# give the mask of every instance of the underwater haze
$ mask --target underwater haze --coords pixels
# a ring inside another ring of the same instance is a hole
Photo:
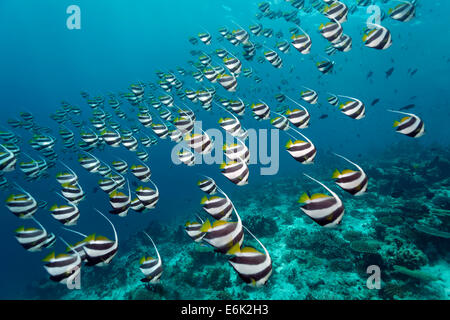
[[[364,299],[450,299],[450,155],[449,114],[450,30],[447,23],[448,1],[345,0],[227,1],[190,0],[154,1],[86,0],[0,1],[2,115],[0,125],[0,235],[4,256],[0,269],[0,299],[199,299],[359,300]]]

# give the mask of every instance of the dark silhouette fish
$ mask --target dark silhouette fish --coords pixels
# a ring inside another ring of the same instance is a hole
[[[328,115],[327,114],[323,114],[318,118],[320,119],[324,119],[328,117]]]
[[[373,100],[371,104],[371,106],[373,106],[379,102],[381,100],[377,98]]]
[[[415,107],[415,104],[411,104],[407,105],[399,109],[400,110],[407,110],[411,109]]]
[[[386,78],[389,78],[392,74],[394,70],[394,67],[392,67],[386,71]]]
[[[411,70],[410,76],[412,76],[419,70],[417,68],[415,69],[412,71]]]
[[[370,71],[369,72],[367,75],[366,79],[368,79],[372,77],[373,73],[374,72]]]

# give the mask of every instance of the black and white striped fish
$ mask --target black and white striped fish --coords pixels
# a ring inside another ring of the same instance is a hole
[[[256,120],[265,120],[270,118],[270,110],[269,106],[265,103],[261,101],[261,103],[259,103],[251,105],[251,110],[252,108],[253,115]]]
[[[74,203],[69,201],[68,204],[63,205],[59,206],[56,204],[54,205],[49,209],[53,217],[64,225],[68,226],[76,224],[80,216],[80,213],[78,207]],[[65,199],[65,197],[64,197],[58,193],[58,195]]]
[[[323,11],[324,15],[329,19],[338,21],[340,23],[347,21],[348,7],[343,3],[339,1],[335,1],[330,5],[325,7]]]
[[[336,43],[339,39],[343,33],[343,29],[340,23],[336,21],[334,22],[329,22],[325,24],[321,24],[319,28],[321,35],[327,40],[332,43]]]
[[[352,40],[350,36],[345,34],[344,34],[332,44],[333,48],[334,48],[342,52],[347,52],[351,50],[352,48]]]
[[[88,171],[92,173],[96,173],[101,164],[99,160],[94,156],[91,154],[87,152],[89,156],[85,157],[79,157],[79,159],[78,160],[82,167],[86,169]]]
[[[136,195],[146,209],[154,209],[159,199],[159,190],[157,186],[150,179],[150,181],[153,185],[155,189],[149,188],[150,187],[139,186],[136,190]]]
[[[180,161],[188,166],[193,166],[195,161],[195,157],[193,153],[189,150],[185,149],[183,149],[178,152],[178,157]]]
[[[351,118],[356,119],[356,120],[361,119],[365,117],[365,105],[359,100],[355,98],[339,95],[339,97],[350,99],[350,100],[345,103],[341,104],[339,108],[341,111],[343,113]]]
[[[304,91],[301,91],[301,98],[306,102],[310,104],[317,104],[318,99],[318,95],[317,92],[309,88],[304,87],[308,90]]]
[[[224,64],[227,69],[234,75],[236,76],[240,74],[242,68],[242,64],[240,61],[240,60],[233,56],[234,57],[227,57],[223,59]]]
[[[43,259],[45,263],[44,268],[48,272],[50,276],[50,280],[64,284],[73,283],[73,280],[80,275],[81,266],[82,260],[79,254],[75,250],[73,254],[59,254],[55,256],[55,251]]]
[[[271,119],[271,124],[276,128],[280,130],[288,130],[289,128],[289,121],[287,117],[283,115],[279,115]]]
[[[229,160],[234,161],[238,161],[242,160],[246,163],[248,163],[250,159],[250,152],[248,148],[242,140],[236,137],[238,143],[224,144],[223,149],[225,155]]]
[[[57,178],[58,183],[63,184],[67,183],[70,184],[74,184],[78,182],[78,177],[74,171],[69,167],[65,164],[61,162],[69,171],[70,172],[61,172],[56,175],[56,180]]]
[[[316,63],[316,66],[320,72],[324,74],[328,74],[328,73],[332,72],[333,68],[335,64],[335,62],[334,61],[326,60],[324,61],[320,61]]]
[[[213,196],[209,198],[206,196],[202,198],[201,203],[204,210],[216,220],[229,220],[230,217],[233,211],[233,206],[229,198],[225,196],[226,197],[217,196]]]
[[[126,173],[128,169],[128,165],[126,161],[122,160],[112,161],[112,167],[113,167],[115,171],[120,172],[118,173],[122,174]]]
[[[334,227],[340,223],[343,217],[345,210],[343,203],[336,194],[322,183],[306,174],[304,174],[305,176],[319,184],[327,190],[332,196],[320,193],[314,194],[310,196],[305,192],[299,199],[299,203],[302,203],[301,210],[315,222],[324,227]]]
[[[370,28],[365,33],[363,37],[363,41],[365,46],[376,49],[380,50],[384,50],[389,48],[392,44],[392,37],[390,31],[386,28],[380,25],[372,24]]]
[[[230,92],[235,92],[238,84],[237,81],[236,77],[233,74],[231,75],[224,73],[217,75],[217,80],[222,87],[226,90]]]
[[[204,192],[211,195],[215,194],[217,189],[217,186],[215,182],[212,178],[208,177],[205,176],[206,179],[198,181],[197,186]]]
[[[238,273],[239,277],[245,282],[256,287],[260,287],[264,285],[272,274],[272,261],[269,253],[264,245],[246,228],[246,229],[260,245],[263,249],[264,253],[261,252],[252,247],[248,247],[240,248],[239,244],[235,244],[229,251],[228,254],[235,255],[229,261],[234,270]]]
[[[291,37],[291,44],[302,54],[309,54],[311,49],[312,43],[310,36],[302,30],[304,34],[300,35],[294,34]]]
[[[78,183],[74,184],[70,184],[66,183],[61,185],[62,189],[61,192],[63,196],[66,200],[75,204],[76,205],[80,202],[85,198],[85,194],[83,190],[79,184]]]
[[[241,125],[240,121],[233,115],[232,119],[228,117],[224,118],[220,118],[219,121],[220,126],[227,132],[233,136],[237,136],[241,129],[242,128]]]
[[[121,192],[116,189],[109,194],[109,199],[110,203],[113,208],[110,212],[111,214],[118,215],[121,217],[125,217],[127,214],[130,207],[131,199],[131,192],[130,187],[128,181],[128,196]]]
[[[232,111],[236,114],[240,116],[244,115],[245,111],[245,106],[244,102],[240,99],[236,100],[233,100],[229,101],[229,106]]]
[[[192,134],[186,134],[184,138],[186,142],[186,144],[196,152],[202,154],[206,154],[211,152],[213,145],[213,143],[209,136],[205,133],[202,134],[198,133],[194,133]]]
[[[407,22],[414,18],[415,16],[415,6],[413,3],[403,0],[400,1],[404,3],[402,3],[398,5],[394,8],[389,9],[388,13],[391,18],[402,22]]]
[[[424,122],[415,114],[392,110],[387,111],[407,115],[399,121],[395,121],[394,126],[397,132],[414,138],[419,138],[425,134],[425,129]]]
[[[249,169],[246,162],[241,159],[237,159],[230,162],[224,162],[220,167],[222,174],[232,182],[238,186],[242,186],[248,184],[249,173]]]
[[[151,126],[151,127],[153,131],[159,138],[164,139],[168,136],[168,129],[166,125],[164,124],[157,124],[153,123]]]
[[[23,192],[20,194],[11,194],[6,200],[6,207],[15,215],[20,218],[25,219],[32,218],[33,214],[37,211],[38,207],[37,202],[31,195],[31,194],[22,189],[20,186],[16,185],[18,189]]]
[[[41,229],[35,228],[26,228],[22,226],[15,230],[15,236],[17,240],[22,247],[28,251],[33,252],[40,251],[44,248],[47,248],[53,245],[56,239],[54,234],[49,234],[43,226],[33,217],[32,219],[39,225]]]
[[[327,99],[327,100],[330,105],[337,106],[339,105],[339,99],[337,95],[329,93],[330,96]]]
[[[96,236],[91,238],[90,241],[86,242],[83,248],[86,254],[87,261],[86,265],[91,266],[104,266],[110,263],[113,258],[116,254],[118,249],[118,238],[116,230],[113,223],[102,213],[96,209],[95,209],[98,213],[102,215],[111,225],[113,229],[114,235],[114,241],[102,236]]]
[[[145,278],[141,279],[141,282],[148,283],[159,283],[162,272],[163,274],[162,261],[159,252],[154,242],[150,236],[145,232],[144,232],[148,238],[149,238],[153,245],[157,254],[157,258],[149,257],[145,257],[141,258],[140,263],[140,268],[141,272],[145,275]]]
[[[191,222],[186,222],[185,226],[185,230],[188,235],[193,241],[197,242],[201,242],[206,233],[201,231],[202,226],[204,222],[200,218],[201,223],[195,221]]]
[[[4,145],[0,144],[1,148],[2,146],[3,151],[0,151],[0,171],[3,172],[10,172],[14,170],[15,169],[15,165],[17,161],[16,155],[6,147]]]
[[[276,68],[281,68],[283,64],[282,60],[278,54],[274,51],[273,50],[269,50],[264,52],[264,56],[269,63]]]
[[[105,141],[105,143],[112,147],[119,147],[121,142],[122,142],[122,138],[119,132],[113,129],[112,130],[104,129],[100,134],[101,138]]]
[[[201,227],[200,232],[204,232],[206,233],[203,238],[203,241],[214,247],[216,251],[225,254],[236,244],[240,244],[238,245],[241,246],[244,239],[244,235],[242,222],[240,217],[237,211],[235,210],[237,221],[231,221],[217,220],[211,225],[210,221],[206,220]]]
[[[362,168],[355,163],[344,157],[338,154],[334,154],[339,157],[354,165],[358,170],[356,171],[347,169],[340,172],[336,169],[333,174],[331,178],[335,179],[335,183],[344,190],[355,196],[359,196],[363,194],[367,191],[368,182],[368,178],[366,174],[362,169]]]
[[[303,137],[307,141],[299,140],[294,140],[296,141],[289,140],[286,145],[286,149],[293,158],[303,164],[313,164],[317,151],[313,143],[305,136],[299,132],[294,130],[297,133]]]
[[[148,182],[150,179],[151,175],[151,171],[149,167],[143,164],[138,164],[140,165],[134,165],[131,167],[131,171],[134,176],[138,179],[143,182]]]

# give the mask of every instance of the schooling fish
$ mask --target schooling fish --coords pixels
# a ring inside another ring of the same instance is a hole
[[[394,70],[394,67],[392,67],[385,72],[386,74],[386,78],[389,78],[392,74]]]
[[[38,207],[36,200],[32,197],[30,193],[27,192],[18,185],[16,184],[17,188],[23,192],[20,194],[12,194],[7,198],[6,202],[6,206],[12,213],[18,217],[23,219],[27,219],[32,218],[33,214],[37,211]]]
[[[322,183],[306,174],[304,174],[305,176],[319,184],[327,190],[332,196],[320,193],[309,196],[306,192],[300,197],[299,202],[303,204],[300,209],[314,221],[324,227],[334,227],[340,223],[343,217],[345,210],[343,203],[336,194]]]
[[[237,159],[229,162],[223,162],[220,168],[223,175],[236,185],[241,186],[248,184],[249,173],[249,169],[246,162],[241,159]]]
[[[206,233],[207,232],[202,232],[200,231],[204,222],[199,216],[197,216],[201,222],[202,223],[200,223],[196,221],[190,222],[186,222],[185,226],[185,230],[188,235],[193,241],[197,242],[201,242]]]
[[[215,194],[217,189],[217,186],[215,182],[212,178],[208,177],[205,176],[206,179],[198,181],[197,186],[204,192],[211,195],[211,194]]]
[[[207,196],[203,197],[201,201],[204,210],[216,220],[225,220],[225,221],[229,220],[233,210],[233,206],[229,198],[225,197],[217,196],[213,196],[208,199]]]
[[[208,219],[202,226],[200,231],[206,233],[203,239],[205,242],[214,247],[216,251],[225,254],[236,244],[242,245],[244,238],[243,227],[241,219],[237,211],[235,210],[237,221],[230,221],[216,220],[212,225]]]
[[[3,150],[4,151],[0,151],[0,171],[5,172],[10,172],[14,170],[17,159],[14,153],[4,146],[5,145],[0,144],[0,145]]]
[[[356,120],[361,119],[365,117],[365,105],[359,100],[358,99],[346,96],[339,95],[339,97],[350,99],[350,100],[345,103],[340,105],[340,109],[343,113],[351,118],[356,119]]]
[[[129,207],[130,207],[131,199],[131,193],[129,183],[127,180],[128,184],[128,196],[121,192],[116,189],[109,194],[109,200],[111,205],[113,209],[109,211],[111,214],[118,215],[121,217],[125,217],[127,215]]]
[[[264,285],[272,274],[272,261],[269,253],[266,248],[248,229],[244,227],[263,249],[264,253],[261,252],[252,247],[247,247],[241,248],[238,242],[228,251],[228,254],[235,255],[229,261],[234,270],[238,273],[239,277],[245,282],[256,287],[260,287]]]
[[[22,226],[15,230],[16,235],[15,236],[20,245],[25,249],[30,252],[35,252],[40,251],[44,248],[50,247],[55,243],[56,239],[54,234],[49,234],[43,226],[33,217],[32,219],[39,225],[41,229],[33,228],[26,228]]]
[[[335,179],[335,183],[344,190],[355,196],[359,196],[363,194],[367,191],[368,182],[368,178],[364,171],[363,171],[361,167],[342,156],[338,154],[334,154],[339,157],[340,157],[355,166],[359,170],[357,171],[347,169],[340,172],[336,169],[332,176],[333,179]]]
[[[391,18],[402,22],[407,22],[414,18],[415,14],[415,5],[411,2],[407,2],[409,1],[402,0],[403,3],[402,3],[398,5],[394,8],[389,9],[388,13]]]
[[[150,180],[150,182],[154,185],[155,189],[150,188],[141,186],[136,189],[136,194],[138,198],[144,206],[147,209],[151,209],[155,208],[157,203],[159,199],[159,191],[156,185]]]
[[[371,102],[371,106],[373,106],[377,104],[377,103],[381,100],[377,98],[375,99]]]
[[[305,136],[296,130],[292,129],[295,132],[303,137],[307,141],[297,140],[293,141],[289,140],[286,145],[286,149],[293,158],[303,164],[312,164],[316,155],[317,151],[315,147],[311,141]]]
[[[400,108],[399,110],[407,110],[411,109],[415,107],[415,104],[409,104],[405,106]]]
[[[377,49],[380,50],[384,50],[389,48],[392,44],[392,37],[390,31],[386,28],[380,25],[372,24],[370,28],[366,31],[363,37],[363,41],[366,47]]]
[[[145,275],[145,278],[141,279],[141,282],[148,283],[159,283],[159,280],[163,272],[162,264],[162,260],[160,256],[159,252],[154,242],[150,236],[145,232],[144,232],[148,238],[149,238],[153,245],[157,254],[157,259],[150,257],[145,257],[141,258],[140,263],[140,268],[141,272]]]
[[[95,209],[98,213],[102,215],[111,225],[113,229],[114,235],[115,240],[113,241],[105,237],[92,235],[92,239],[84,245],[84,250],[86,254],[87,261],[86,265],[91,266],[104,266],[110,263],[113,258],[116,254],[118,249],[118,238],[116,230],[113,223],[102,213],[96,209]]]
[[[81,271],[81,266],[82,260],[80,256],[77,252],[73,250],[73,254],[59,254],[55,256],[55,251],[43,259],[44,262],[46,262],[44,266],[45,270],[50,274],[50,280],[64,284],[72,283],[75,278],[78,277]],[[66,243],[68,247],[72,248],[71,247]]]
[[[397,132],[414,138],[418,138],[425,134],[425,127],[423,121],[417,116],[413,114],[399,111],[391,110],[387,111],[402,114],[407,116],[398,121],[393,122]]]
[[[305,87],[308,90],[304,91],[301,91],[301,98],[305,101],[310,104],[317,104],[318,99],[318,95],[317,92],[309,88]]]

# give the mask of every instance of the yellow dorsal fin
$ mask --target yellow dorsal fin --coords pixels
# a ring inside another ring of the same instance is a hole
[[[293,143],[292,140],[289,140],[286,144],[285,146],[287,150],[288,149],[291,147],[292,147]]]
[[[334,179],[340,178],[339,177],[341,174],[337,169],[333,172],[332,177]]]
[[[330,196],[325,194],[319,193],[315,193],[317,194],[313,194],[311,197],[311,200],[323,198],[329,198]]]
[[[208,200],[207,196],[204,196],[201,200],[200,204],[205,204]]]
[[[97,235],[96,240],[111,241],[111,240],[104,236],[98,236]]]
[[[213,223],[212,228],[213,228],[223,225],[227,224],[229,222],[221,220],[217,220]]]
[[[235,253],[241,252],[239,242],[237,243],[230,248],[227,252],[227,254],[232,255],[237,254]]]
[[[244,253],[258,253],[262,254],[261,252],[252,247],[245,247],[241,249],[241,252]]]
[[[346,169],[342,171],[342,174],[352,173],[356,171],[350,169]]]
[[[308,194],[307,193],[303,193],[301,197],[299,198],[298,202],[301,203],[305,203],[310,200],[310,198]]]
[[[144,256],[140,259],[139,263],[142,264],[146,261],[146,257]]]
[[[211,224],[209,220],[207,219],[203,224],[200,230],[202,232],[206,232],[210,230],[211,228]]]
[[[53,252],[51,253],[45,257],[42,261],[48,262],[53,259],[55,258],[55,252]]]
[[[411,118],[410,116],[405,116],[407,117],[403,117],[400,121],[401,123]]]
[[[92,234],[88,236],[82,241],[85,242],[89,242],[95,240],[95,234]]]

